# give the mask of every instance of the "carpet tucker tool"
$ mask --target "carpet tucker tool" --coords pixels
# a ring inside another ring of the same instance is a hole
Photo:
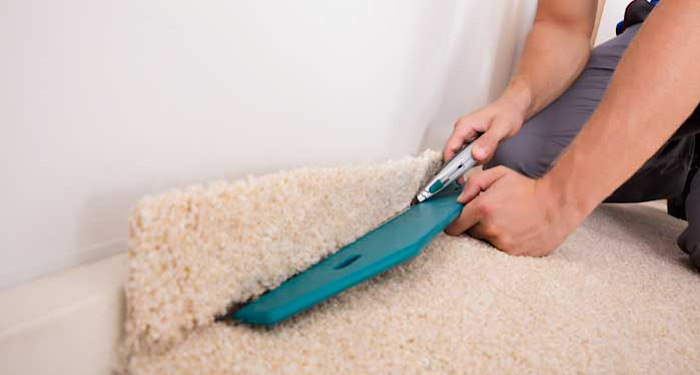
[[[438,173],[417,196],[417,201],[422,203],[413,205],[392,219],[303,272],[292,277],[275,289],[264,294],[256,300],[227,316],[246,323],[261,325],[274,325],[335,295],[361,282],[385,271],[417,255],[419,251],[454,220],[461,212],[462,204],[455,202],[461,187],[454,182],[466,171],[476,164],[471,155],[471,147],[468,146],[455,155]]]

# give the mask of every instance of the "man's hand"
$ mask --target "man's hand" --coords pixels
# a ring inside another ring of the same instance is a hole
[[[453,131],[443,149],[443,159],[447,160],[460,150],[463,145],[472,141],[480,134],[482,134],[479,139],[475,141],[475,145],[472,151],[472,156],[480,163],[484,163],[492,157],[498,143],[505,138],[512,136],[519,131],[524,121],[526,112],[523,102],[528,99],[519,99],[502,97],[476,112],[460,117],[454,125]]]
[[[471,236],[485,240],[497,248],[511,255],[544,256],[553,251],[581,221],[584,217],[572,217],[574,211],[562,209],[556,194],[544,180],[534,180],[523,176],[510,169],[501,166],[473,174],[469,177],[461,194],[457,200],[465,205],[460,216],[445,230],[448,235],[458,235],[466,232]]]
[[[458,151],[464,144],[473,141],[481,133],[472,152],[473,156],[481,165],[492,157],[498,143],[519,131],[525,119],[529,118],[560,96],[581,72],[589,56],[591,35],[594,28],[597,0],[572,1],[554,0],[539,0],[533,24],[528,33],[518,65],[508,86],[498,100],[478,111],[461,117],[455,124],[452,134],[443,149],[443,158],[447,160]]]

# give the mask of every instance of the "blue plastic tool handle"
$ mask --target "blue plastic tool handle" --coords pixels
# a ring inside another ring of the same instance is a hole
[[[413,206],[403,213],[377,228],[301,273],[289,279],[278,287],[233,313],[234,319],[252,324],[267,325],[274,325],[339,293],[363,281],[387,270],[417,255],[419,251],[459,215],[462,205],[456,202],[456,186],[427,201]]]

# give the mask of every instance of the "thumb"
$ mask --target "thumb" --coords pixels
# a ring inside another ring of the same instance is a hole
[[[474,146],[472,152],[472,156],[479,162],[483,163],[491,159],[495,151],[498,144],[508,133],[507,127],[497,123],[493,123],[491,127],[474,142]]]

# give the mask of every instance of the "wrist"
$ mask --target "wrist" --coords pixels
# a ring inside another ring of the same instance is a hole
[[[586,194],[582,194],[577,190],[575,185],[571,184],[571,180],[565,177],[561,178],[554,173],[550,172],[540,179],[536,181],[536,188],[541,191],[543,198],[542,203],[549,219],[552,222],[563,224],[567,231],[572,231],[590,214],[597,204],[592,202]]]
[[[523,121],[530,117],[531,110],[533,101],[532,96],[532,92],[529,84],[524,80],[516,77],[512,80],[499,98],[499,101],[503,102],[515,109],[522,118]]]

